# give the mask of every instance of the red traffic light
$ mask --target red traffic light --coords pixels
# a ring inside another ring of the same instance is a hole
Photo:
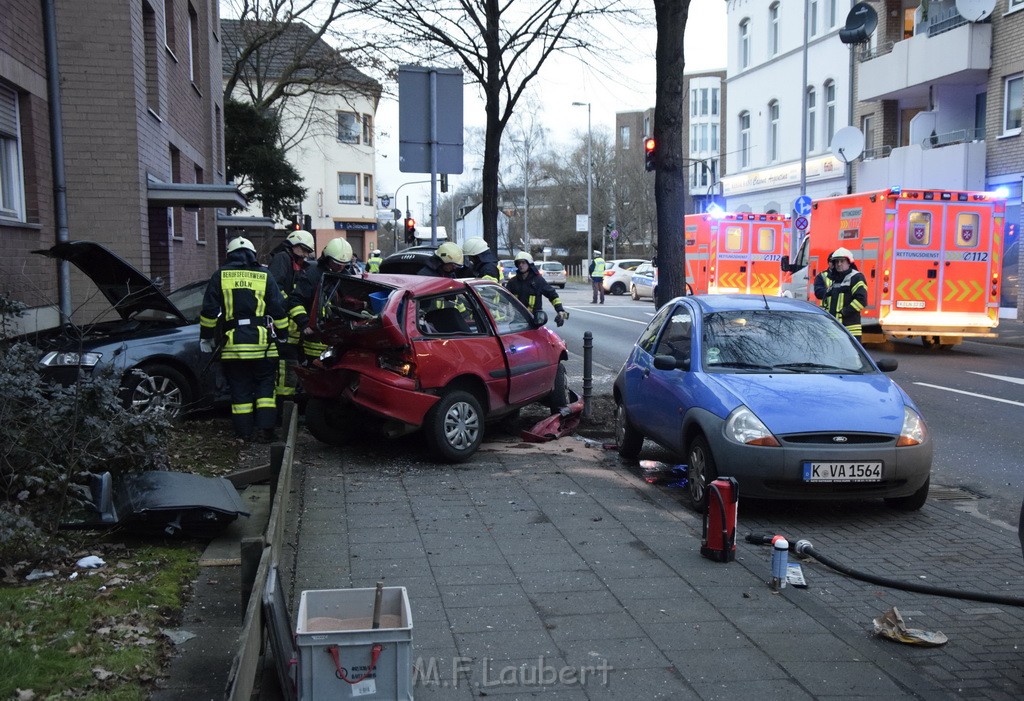
[[[645,153],[649,154],[654,152],[656,144],[654,137],[649,137],[644,140],[644,145]]]
[[[656,165],[655,156],[656,142],[653,137],[648,137],[644,139],[645,161],[645,170],[650,171],[655,170]]]
[[[405,229],[408,231],[415,231],[415,220],[411,217],[405,219]]]

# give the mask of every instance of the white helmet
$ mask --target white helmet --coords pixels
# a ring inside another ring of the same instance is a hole
[[[371,255],[374,256],[380,256],[381,254],[381,250],[379,249],[375,249],[371,251]]]
[[[349,242],[343,238],[335,238],[328,242],[323,251],[324,257],[338,264],[346,264],[350,262],[352,258],[353,250]]]
[[[484,239],[479,237],[472,237],[465,240],[462,246],[462,249],[465,255],[476,256],[481,254],[487,251],[489,247]]]
[[[450,242],[446,242],[439,245],[434,254],[445,263],[453,263],[457,265],[462,265],[464,259],[463,250],[457,244]]]
[[[593,255],[596,257],[601,257],[601,253],[600,251],[595,249],[594,251],[593,249]]]
[[[514,254],[514,260],[517,264],[519,260],[524,260],[532,265],[534,262],[532,255],[527,252],[523,251],[519,251]]]
[[[245,249],[250,251],[255,254],[256,250],[252,242],[243,237],[237,237],[228,242],[226,250],[227,253],[231,253],[234,251],[241,249]]]
[[[286,238],[286,242],[292,246],[300,246],[307,250],[308,253],[313,253],[315,247],[315,243],[312,234],[304,230],[294,230]]]
[[[844,258],[848,261],[852,263],[853,259],[853,255],[848,249],[844,247],[840,247],[833,252],[829,257],[829,262],[831,262],[835,259],[840,258]]]

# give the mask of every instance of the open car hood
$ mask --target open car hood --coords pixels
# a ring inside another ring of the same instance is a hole
[[[184,324],[189,322],[184,315],[151,280],[123,259],[100,244],[89,241],[60,242],[49,249],[33,251],[34,253],[71,263],[89,277],[123,319],[127,319],[142,311],[152,310],[172,315]]]

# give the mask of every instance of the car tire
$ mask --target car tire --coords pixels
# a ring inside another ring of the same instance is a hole
[[[631,298],[635,301],[639,301],[640,296],[635,286],[631,284],[630,287],[630,294]]]
[[[192,387],[186,378],[175,368],[162,364],[151,364],[136,368],[127,373],[122,383],[122,400],[125,407],[137,413],[164,412],[166,416],[172,419],[182,416],[191,406],[193,399]]]
[[[611,285],[609,292],[613,295],[619,296],[625,294],[626,290],[624,283],[620,282],[616,282]]]
[[[717,477],[717,468],[707,440],[703,435],[697,435],[691,440],[688,451],[687,472],[687,494],[691,508],[699,513],[703,513],[707,507],[709,486]]]
[[[644,437],[642,433],[636,429],[629,420],[624,407],[621,402],[617,402],[615,417],[615,435],[619,456],[628,459],[634,459],[638,457],[643,445]]]
[[[556,412],[563,407],[567,406],[569,402],[567,379],[567,373],[564,362],[559,362],[554,381],[552,390],[547,399],[547,404],[552,411]]]
[[[910,495],[903,497],[899,497],[887,498],[884,500],[887,506],[894,509],[904,511],[916,511],[921,509],[926,503],[929,491],[930,483],[930,476],[922,486],[922,487]]]
[[[326,444],[336,446],[343,446],[350,442],[355,433],[354,413],[339,401],[318,397],[311,396],[306,399],[304,416],[307,429],[319,441]]]
[[[564,290],[566,286],[566,283],[561,283],[563,284],[558,285],[559,289]]]
[[[484,418],[480,403],[474,395],[464,390],[453,390],[445,393],[427,414],[423,426],[425,439],[432,453],[438,458],[446,462],[455,463],[462,462],[468,459],[477,451],[483,440],[484,430]]]

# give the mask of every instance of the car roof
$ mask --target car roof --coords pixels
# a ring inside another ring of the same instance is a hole
[[[758,310],[787,311],[827,314],[819,306],[811,304],[805,301],[791,298],[750,294],[709,294],[685,297],[701,308],[702,313],[729,311],[754,311]]]
[[[376,274],[363,274],[363,279],[371,280],[373,284],[389,286],[407,291],[416,296],[420,296],[443,293],[455,290],[464,289],[466,285],[473,278],[455,279],[451,278],[419,275],[378,273]]]

